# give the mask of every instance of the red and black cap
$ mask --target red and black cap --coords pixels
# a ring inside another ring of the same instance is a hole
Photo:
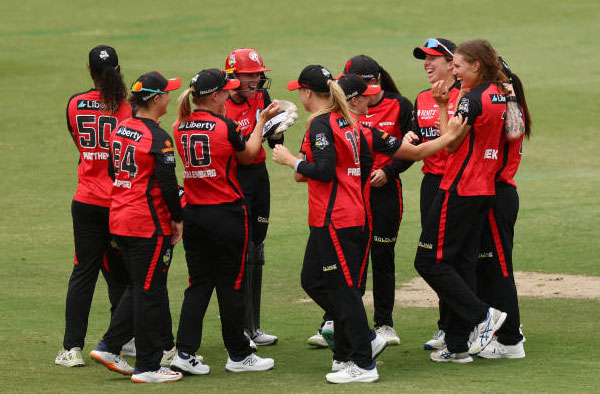
[[[415,47],[413,51],[414,57],[418,59],[425,59],[426,55],[452,57],[454,56],[454,52],[456,49],[456,44],[449,40],[441,38],[430,38],[425,42],[424,46],[420,47]]]
[[[189,86],[193,89],[192,96],[197,97],[212,93],[221,90],[230,90],[238,88],[240,86],[240,82],[238,79],[228,78],[225,72],[217,68],[203,70],[196,74],[192,79]]]
[[[343,74],[337,77],[337,82],[344,92],[347,101],[351,99],[351,98],[363,95],[365,96],[370,95],[375,95],[381,91],[381,87],[378,85],[370,85],[365,82],[361,77],[352,73],[347,74]]]
[[[344,69],[344,73],[348,74],[351,73],[356,74],[362,78],[366,81],[373,79],[373,78],[378,79],[381,71],[381,67],[375,60],[368,56],[364,55],[359,55],[353,57],[346,62]]]
[[[326,68],[320,65],[308,65],[302,71],[298,79],[288,82],[287,87],[288,90],[294,90],[304,88],[319,92],[325,93],[329,92],[328,82],[333,79],[330,71]]]
[[[109,46],[105,45],[99,45],[92,49],[89,53],[89,63],[90,69],[93,74],[100,74],[105,68],[109,67],[116,68],[119,64],[118,57],[115,49]]]
[[[157,94],[163,94],[177,89],[181,86],[181,82],[180,78],[166,79],[162,74],[157,71],[153,71],[140,76],[134,83],[130,92],[139,97],[144,101],[146,101]]]

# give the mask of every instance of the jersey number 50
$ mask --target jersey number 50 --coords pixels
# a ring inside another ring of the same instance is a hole
[[[96,115],[77,115],[76,119],[77,125],[77,129],[79,136],[79,142],[81,147],[91,149],[96,148],[97,144],[101,148],[106,150],[109,148],[108,137],[116,126],[118,122],[117,118],[103,115],[99,116],[96,124]],[[108,131],[106,128],[108,125]]]

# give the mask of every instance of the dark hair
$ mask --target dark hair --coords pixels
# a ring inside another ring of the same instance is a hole
[[[498,56],[496,52],[489,42],[485,40],[472,40],[461,43],[456,49],[455,54],[461,54],[470,65],[477,61],[480,63],[479,75],[480,83],[488,82],[491,83],[495,83],[501,91],[506,93],[506,89],[502,85],[503,83],[508,82],[508,78],[502,73],[502,67],[498,59]]]
[[[149,106],[149,102],[152,100],[143,100],[143,96],[134,94],[133,93],[129,93],[126,98],[126,102],[137,112],[137,108],[148,108]]]
[[[118,111],[121,103],[127,95],[127,90],[120,72],[120,67],[104,67],[98,74],[91,71],[91,75],[96,85],[100,91],[101,96],[105,102],[109,111],[114,112]]]
[[[525,131],[525,136],[529,139],[531,135],[531,121],[530,114],[524,93],[523,85],[518,75],[514,74],[511,70],[507,63],[500,57],[498,57],[498,60],[501,65],[502,72],[508,79],[512,85],[517,101],[521,108],[523,115],[524,119]]]
[[[399,94],[401,94],[390,74],[384,69],[381,66],[380,69],[379,82],[382,90]]]

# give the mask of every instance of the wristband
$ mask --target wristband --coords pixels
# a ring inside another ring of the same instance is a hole
[[[507,102],[518,102],[517,97],[515,96],[507,96],[506,99]]]
[[[298,167],[301,162],[302,162],[306,160],[298,159],[297,160],[294,166],[294,170],[297,172]]]

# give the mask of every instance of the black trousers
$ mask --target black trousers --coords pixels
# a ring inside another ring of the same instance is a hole
[[[494,307],[507,313],[507,319],[497,334],[499,342],[506,345],[515,345],[523,339],[519,330],[520,324],[520,316],[516,286],[514,281],[512,256],[514,233],[514,228],[517,218],[519,206],[519,197],[515,187],[504,183],[496,183],[496,198],[492,207],[488,212],[482,236],[478,268],[478,294],[480,298]]]
[[[362,293],[358,286],[364,249],[364,233],[362,227],[355,227],[336,229],[331,226],[325,227],[311,227],[305,253],[301,277],[301,284],[306,293],[327,313],[333,317],[335,327],[334,334],[335,345],[334,358],[339,361],[353,361],[360,367],[364,368],[372,365],[371,335],[362,298]]]
[[[395,246],[403,211],[402,190],[400,179],[392,179],[380,188],[371,188],[370,202],[373,222],[371,249],[372,270],[373,276],[374,322],[376,327],[385,325],[393,326],[392,314],[395,300]]]
[[[414,264],[417,271],[433,289],[441,300],[449,306],[449,316],[446,334],[446,345],[451,352],[464,352],[468,350],[467,343],[470,332],[475,324],[484,319],[489,306],[476,296],[477,286],[476,272],[480,240],[485,216],[493,201],[493,196],[476,196],[462,197],[453,192],[440,190],[428,215],[420,237]]]
[[[243,165],[238,165],[237,177],[244,194],[244,199],[248,212],[249,240],[246,259],[247,264],[245,275],[245,299],[246,303],[245,320],[245,327],[252,336],[260,327],[260,314],[263,266],[265,262],[264,253],[264,242],[267,234],[270,210],[270,182],[265,162],[259,164]]]
[[[120,252],[112,242],[112,237],[109,233],[109,208],[83,203],[73,200],[71,207],[73,223],[75,247],[75,263],[69,281],[66,302],[65,318],[66,322],[63,345],[66,350],[75,347],[83,348],[88,324],[89,313],[99,272],[102,271],[108,286],[108,293],[111,306],[111,316],[116,308],[123,294],[128,283],[128,275]]]
[[[189,287],[185,290],[176,343],[178,350],[193,354],[198,350],[201,344],[203,320],[214,289],[216,290],[219,307],[224,345],[232,357],[245,357],[252,352],[247,338],[244,334],[244,313],[245,309],[243,280],[245,265],[245,255],[248,239],[246,207],[240,202],[235,203],[207,206],[187,205],[184,210],[184,228],[183,239],[189,275]]]
[[[131,277],[131,282],[121,300],[117,309],[113,315],[110,326],[103,339],[110,352],[118,354],[122,346],[134,335],[136,348],[136,358],[135,369],[142,372],[158,370],[165,346],[165,330],[171,330],[171,320],[167,289],[167,278],[172,256],[171,236],[157,236],[150,238],[114,236],[122,251],[124,260]]]
[[[443,176],[434,174],[426,173],[422,180],[420,191],[420,204],[421,222],[422,230],[425,226],[425,221],[434,200],[438,193]],[[440,299],[439,304],[439,312],[438,329],[446,331],[448,323],[448,315],[447,311],[448,307]]]

